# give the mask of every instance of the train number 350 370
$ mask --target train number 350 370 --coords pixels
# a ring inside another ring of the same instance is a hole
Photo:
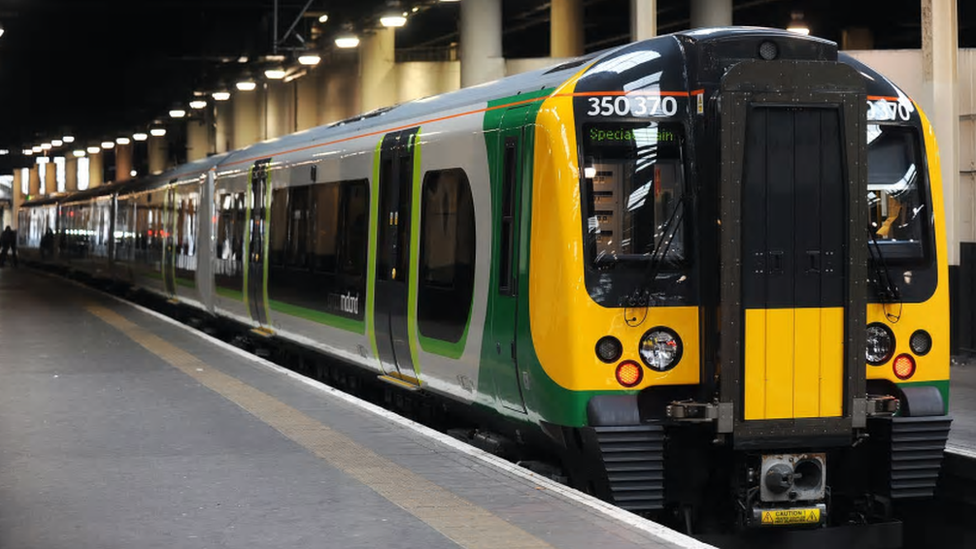
[[[678,111],[678,102],[675,97],[667,96],[638,96],[634,97],[622,96],[607,96],[603,97],[589,97],[590,107],[587,116],[675,116]]]

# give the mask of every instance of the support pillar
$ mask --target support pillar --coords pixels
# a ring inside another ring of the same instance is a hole
[[[657,0],[631,0],[631,40],[638,41],[649,39],[657,36]]]
[[[25,196],[23,190],[23,183],[25,172],[25,170],[19,168],[14,170],[12,209],[12,215],[11,226],[14,231],[18,230],[19,209],[25,200]]]
[[[359,74],[359,52],[353,51],[333,53],[328,66],[318,68],[317,74],[310,74],[304,78],[315,78],[318,91],[317,100],[320,106],[317,110],[317,125],[323,125],[351,117],[364,111],[362,103],[363,95],[360,91],[365,83]],[[397,67],[396,78],[399,79],[403,67]]]
[[[397,89],[395,54],[395,28],[384,28],[375,31],[370,35],[365,37],[360,46],[361,102],[363,111],[367,112],[395,104],[398,96]]]
[[[214,111],[215,121],[215,138],[216,144],[215,152],[219,154],[233,150],[232,146],[234,131],[233,118],[233,106],[231,101],[215,102]]]
[[[72,156],[66,157],[65,168],[65,191],[70,193],[78,190],[78,184],[77,171],[78,159]]]
[[[236,150],[261,141],[263,133],[263,123],[261,109],[261,94],[257,90],[249,92],[236,92],[232,98],[233,128],[231,150]]]
[[[31,198],[38,198],[40,195],[40,173],[41,165],[35,164],[29,169],[29,194]]]
[[[168,143],[165,137],[159,137],[151,136],[148,141],[148,165],[149,173],[154,175],[164,172],[168,167]]]
[[[959,209],[969,206],[960,203],[959,169],[959,110],[957,86],[957,49],[958,25],[956,0],[921,0],[922,10],[922,58],[923,106],[933,125],[939,148],[945,206],[949,264],[953,266],[959,265],[959,250],[960,234],[972,234],[971,220],[965,228],[960,222],[961,216]]]
[[[499,79],[505,76],[505,62],[502,49],[502,0],[463,0],[460,7],[461,15],[460,27],[461,45],[460,53],[461,67],[461,87],[467,87]]]
[[[190,162],[206,158],[210,149],[209,136],[209,129],[204,119],[191,119],[186,122],[187,126],[187,161]]]
[[[45,170],[45,187],[44,194],[49,196],[57,192],[56,171],[56,166],[52,158],[50,162],[40,167]]]
[[[296,121],[296,131],[301,131],[312,128],[318,125],[319,100],[320,96],[318,85],[318,77],[317,71],[310,71],[307,75],[295,81]]]
[[[691,0],[690,8],[691,10],[690,28],[718,27],[731,26],[733,23],[733,0]]]
[[[551,19],[550,56],[556,58],[576,57],[584,53],[585,41],[583,19],[583,5],[582,0],[551,0]]]
[[[133,156],[132,143],[125,145],[116,145],[115,150],[115,177],[114,182],[119,183],[131,179],[131,172],[133,169]]]
[[[268,139],[274,138],[293,133],[295,127],[294,98],[293,84],[278,81],[268,83],[265,96],[265,107],[267,134]]]
[[[104,183],[104,179],[103,175],[104,171],[104,154],[100,152],[100,153],[90,155],[89,176],[89,188],[94,188],[100,186]]]

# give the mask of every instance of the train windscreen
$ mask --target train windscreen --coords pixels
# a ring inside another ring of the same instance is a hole
[[[582,166],[584,179],[584,236],[591,276],[588,282],[590,293],[596,301],[607,306],[617,306],[637,293],[660,294],[654,298],[667,302],[677,295],[668,295],[666,281],[683,277],[686,257],[685,182],[682,154],[683,130],[681,124],[646,121],[635,123],[592,123],[583,126]]]
[[[868,220],[873,239],[878,245],[886,261],[909,262],[921,260],[925,257],[931,216],[927,203],[925,166],[922,160],[916,132],[910,127],[889,125],[869,124],[867,133],[868,147]]]

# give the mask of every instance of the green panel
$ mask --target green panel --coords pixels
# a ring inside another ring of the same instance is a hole
[[[266,320],[269,326],[271,323],[270,315],[271,309],[269,301],[268,282],[269,278],[269,256],[271,237],[271,225],[270,221],[272,198],[271,170],[272,158],[268,158],[266,167],[265,196],[265,207],[263,223],[264,228],[262,258],[263,268],[263,303]]]
[[[339,329],[359,334],[361,335],[365,333],[365,322],[298,306],[274,300],[270,300],[270,304],[271,310],[295,317],[330,326]]]
[[[219,286],[216,286],[215,289],[216,294],[231,299],[244,302],[245,300],[244,292],[237,290],[223,287]]]
[[[377,239],[380,220],[379,215],[379,182],[382,148],[385,135],[378,142],[375,150],[373,172],[370,197],[371,202],[370,211],[371,209],[369,228],[367,279],[365,321],[371,344],[373,355],[382,369],[382,362],[380,361],[374,324],[374,308],[376,276],[376,257],[378,245]]]
[[[183,287],[194,289],[196,288],[195,280],[178,277],[175,280],[176,284]]]
[[[248,286],[249,273],[250,243],[250,238],[249,233],[251,217],[251,203],[253,199],[252,182],[254,169],[253,164],[249,170],[245,192],[245,211],[246,209],[245,223],[243,231],[243,248],[242,261],[243,277],[242,292],[244,306],[250,317],[250,310]]]

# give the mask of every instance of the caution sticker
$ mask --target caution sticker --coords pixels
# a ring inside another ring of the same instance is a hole
[[[816,508],[810,508],[808,509],[791,509],[764,511],[762,513],[761,523],[768,526],[779,525],[816,524],[820,522],[820,509]]]

